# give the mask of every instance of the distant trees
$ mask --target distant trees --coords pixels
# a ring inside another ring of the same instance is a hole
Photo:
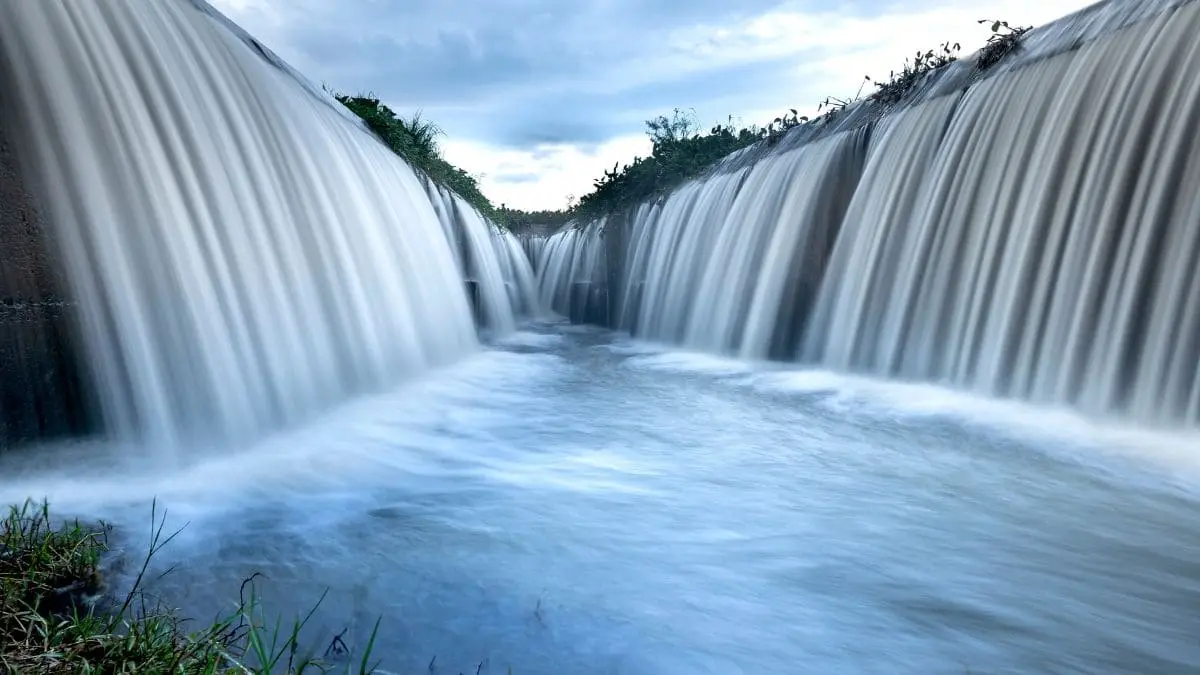
[[[652,142],[652,153],[646,157],[636,157],[631,163],[614,166],[593,182],[593,191],[580,198],[573,210],[576,216],[588,216],[606,212],[668,191],[688,179],[699,175],[731,153],[763,140],[779,136],[794,127],[808,121],[792,110],[762,127],[755,125],[740,128],[730,116],[726,123],[716,125],[703,132],[693,112],[675,108],[671,117],[661,116],[646,121],[646,132]]]

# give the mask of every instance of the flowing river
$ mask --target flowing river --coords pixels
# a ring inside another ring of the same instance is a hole
[[[658,349],[611,333],[554,323],[535,323],[477,355],[381,395],[357,401],[252,447],[191,452],[204,460],[176,467],[144,449],[73,445],[8,456],[0,468],[2,501],[47,495],[57,511],[114,520],[119,543],[135,558],[147,543],[153,497],[167,512],[167,531],[187,525],[159,556],[153,570],[175,569],[149,587],[201,619],[233,607],[241,580],[256,572],[269,616],[304,612],[329,590],[306,633],[318,653],[341,631],[347,647],[361,647],[379,618],[375,652],[385,672],[420,673],[784,673],[1195,672],[1200,663],[1200,496],[1194,438],[1098,427],[1071,414],[979,399],[930,386],[889,383]]]

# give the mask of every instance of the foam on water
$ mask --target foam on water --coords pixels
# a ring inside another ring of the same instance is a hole
[[[765,393],[817,395],[820,405],[847,416],[873,420],[881,416],[903,419],[937,418],[949,419],[1014,438],[1077,449],[1079,457],[1086,458],[1091,453],[1119,453],[1122,457],[1152,461],[1200,489],[1200,431],[1163,431],[1089,417],[1072,408],[1035,405],[1019,400],[1003,400],[924,382],[903,382],[771,362],[758,362],[697,352],[683,352],[650,343],[627,341],[606,346],[612,353],[628,355],[625,367],[657,371],[717,376],[727,385],[748,387]]]
[[[454,460],[488,463],[489,457],[478,457],[457,431],[502,426],[507,414],[501,411],[526,399],[520,390],[561,368],[561,359],[551,355],[488,351],[393,391],[349,402],[300,426],[236,448],[195,448],[188,463],[144,461],[145,451],[122,444],[89,441],[44,445],[6,457],[0,502],[11,503],[27,497],[45,498],[71,512],[92,514],[123,503],[143,504],[156,496],[172,503],[198,502],[235,505],[272,496],[284,499],[313,493],[348,490],[365,483],[377,472],[419,480],[422,475],[447,475]],[[479,390],[489,391],[488,406],[476,405]],[[62,472],[64,463],[76,467],[76,471]]]
[[[49,495],[58,512],[115,519],[123,547],[135,555],[144,543],[151,497],[170,510],[169,525],[190,524],[159,563],[182,566],[155,589],[202,617],[225,607],[244,575],[261,570],[271,610],[302,611],[328,586],[330,594],[309,638],[315,642],[350,627],[347,638],[362,640],[382,614],[381,655],[392,673],[424,670],[433,656],[446,671],[497,673],[602,673],[790,672],[800,662],[822,672],[983,671],[1185,672],[1200,663],[1196,648],[1200,498],[1182,472],[1114,448],[1096,432],[1096,452],[1019,406],[1006,419],[1002,403],[964,405],[960,395],[925,385],[909,386],[666,352],[596,332],[560,332],[561,325],[525,328],[533,334],[377,396],[352,402],[298,428],[223,456],[209,455],[186,469],[128,472],[93,453],[94,468],[70,477],[54,469],[50,448],[28,455],[45,470],[9,455],[0,466],[0,500]]]

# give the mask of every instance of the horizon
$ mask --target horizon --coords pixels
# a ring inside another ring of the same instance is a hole
[[[651,152],[644,121],[680,109],[692,111],[702,131],[731,117],[742,125],[764,124],[790,108],[811,117],[825,97],[848,98],[874,90],[863,78],[884,79],[914,52],[958,41],[965,57],[983,46],[991,30],[979,20],[998,19],[1017,25],[1040,26],[1094,4],[1096,0],[998,0],[974,9],[957,6],[955,0],[929,0],[916,7],[872,0],[836,4],[829,1],[750,0],[739,4],[710,0],[677,8],[664,1],[641,5],[626,0],[582,6],[572,13],[551,0],[507,0],[499,5],[472,0],[441,4],[426,0],[405,4],[395,0],[210,0],[214,6],[313,81],[349,95],[371,93],[405,117],[418,112],[444,130],[439,142],[444,158],[478,178],[483,193],[496,205],[525,211],[558,210],[592,190],[592,181],[615,163],[624,164]]]

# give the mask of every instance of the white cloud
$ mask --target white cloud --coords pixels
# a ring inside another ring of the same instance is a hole
[[[477,175],[482,174],[481,189],[496,204],[526,210],[556,209],[566,206],[568,196],[580,197],[592,190],[592,181],[617,162],[627,163],[636,156],[649,154],[651,144],[643,134],[630,134],[609,140],[590,151],[571,145],[541,146],[532,151],[515,150],[445,138],[442,144],[446,160]],[[532,179],[515,182],[501,180],[505,176],[528,176]]]
[[[918,3],[897,0],[870,15],[854,16],[834,10],[812,11],[813,0],[782,0],[775,10],[732,24],[713,19],[708,23],[689,22],[661,32],[659,41],[636,35],[610,59],[597,52],[585,71],[567,79],[535,75],[514,79],[490,94],[471,89],[474,100],[463,101],[463,115],[504,105],[505,115],[493,115],[517,123],[539,123],[537,101],[548,92],[557,92],[555,118],[571,120],[573,104],[579,116],[612,120],[615,136],[590,149],[570,144],[544,145],[529,149],[507,148],[495,129],[471,139],[450,137],[442,140],[447,159],[471,173],[482,176],[482,189],[494,202],[525,209],[560,208],[568,197],[589,193],[593,179],[616,162],[625,163],[650,150],[639,121],[628,116],[646,109],[646,91],[658,92],[658,100],[680,98],[671,105],[696,109],[702,126],[724,120],[728,114],[747,123],[763,123],[791,106],[810,116],[825,96],[852,97],[863,85],[864,74],[883,80],[917,50],[933,48],[944,42],[960,42],[968,52],[982,46],[990,31],[977,20],[1000,18],[1023,24],[1041,25],[1091,4],[1091,0],[928,0]],[[271,45],[302,68],[311,60],[303,52],[290,53],[284,0],[212,0],[216,6]],[[568,44],[580,44],[584,54],[619,40],[620,25],[589,25],[583,33],[570,33]],[[740,79],[741,91],[728,90],[729,79],[705,87],[703,74],[732,69],[764,78]],[[369,4],[375,0],[306,0],[309,7]],[[589,22],[602,4],[585,4],[567,20]],[[455,121],[455,103],[441,102],[439,114]],[[584,108],[599,100],[611,112]],[[334,73],[307,72],[317,82]],[[379,85],[403,88],[403,80]],[[326,68],[319,59],[312,59],[315,69]],[[669,107],[645,115],[669,113]],[[559,26],[560,33],[579,26]],[[692,85],[679,86],[688,77]],[[619,109],[626,117],[612,116]],[[408,102],[420,106],[420,98]]]
[[[958,7],[889,13],[863,19],[829,13],[808,13],[787,8],[751,19],[739,26],[692,26],[675,31],[664,41],[677,59],[711,67],[795,55],[796,67],[777,89],[775,106],[739,107],[737,101],[728,101],[728,113],[746,123],[764,123],[789,107],[800,107],[802,114],[814,114],[817,102],[830,95],[850,98],[862,87],[864,74],[882,80],[917,50],[935,47],[944,42],[963,44],[965,54],[983,45],[991,29],[977,21],[1010,16],[1027,25],[1040,25],[1092,4],[1089,0],[1002,0],[985,7]],[[592,180],[615,162],[625,163],[650,151],[646,137],[632,133],[609,141],[592,154],[567,146],[530,152],[495,148],[487,145],[446,140],[446,158],[473,173],[485,173],[480,187],[494,202],[529,210],[563,207],[568,195],[580,196],[590,191]],[[505,173],[534,174],[538,179],[519,183],[497,182],[496,177]],[[723,119],[724,115],[713,109],[722,99],[713,97],[704,107],[711,113],[700,120],[705,124]],[[683,108],[699,102],[679,101]]]

